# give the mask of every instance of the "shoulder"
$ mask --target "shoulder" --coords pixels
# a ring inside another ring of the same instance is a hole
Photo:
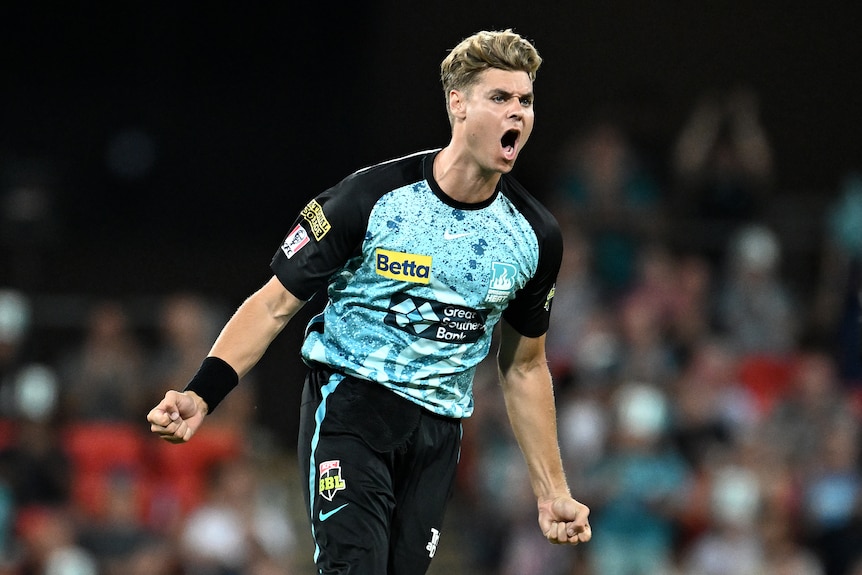
[[[426,158],[434,153],[430,152],[419,152],[386,161],[357,170],[317,196],[312,202],[320,205],[327,216],[340,217],[354,220],[359,216],[367,216],[382,197],[394,190],[413,184],[423,179],[423,166]]]
[[[432,156],[438,150],[426,150],[384,161],[355,171],[340,182],[339,187],[346,187],[356,190],[360,189],[365,190],[372,189],[382,194],[402,186],[417,182],[424,179],[424,168],[426,159]]]
[[[509,174],[505,174],[501,179],[501,192],[511,203],[514,207],[529,223],[541,243],[562,244],[562,235],[558,221],[548,208],[527,190],[522,184]]]

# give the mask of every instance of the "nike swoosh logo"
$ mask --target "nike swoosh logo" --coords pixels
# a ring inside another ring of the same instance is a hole
[[[444,235],[444,240],[452,240],[472,235],[473,232],[461,233],[453,233],[449,230],[445,230]]]
[[[319,514],[319,519],[322,523],[325,521],[348,505],[350,503],[346,503],[342,505],[325,513],[321,510]]]

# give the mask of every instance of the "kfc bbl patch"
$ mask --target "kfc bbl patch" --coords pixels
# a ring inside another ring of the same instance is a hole
[[[342,477],[341,471],[340,460],[333,460],[324,462],[319,465],[319,495],[331,502],[337,492],[346,488],[346,484]]]

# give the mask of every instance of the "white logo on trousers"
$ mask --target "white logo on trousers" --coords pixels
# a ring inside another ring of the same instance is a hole
[[[429,552],[429,557],[433,558],[436,552],[438,545],[439,541],[440,533],[437,529],[431,528],[432,535],[431,540],[426,546],[426,548]]]

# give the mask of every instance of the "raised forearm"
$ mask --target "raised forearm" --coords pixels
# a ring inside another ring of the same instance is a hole
[[[544,362],[535,362],[527,365],[511,365],[505,368],[501,365],[500,378],[508,414],[514,433],[526,461],[533,490],[536,496],[542,500],[561,495],[569,495],[569,490],[563,469],[558,443],[555,402],[550,372]]]

